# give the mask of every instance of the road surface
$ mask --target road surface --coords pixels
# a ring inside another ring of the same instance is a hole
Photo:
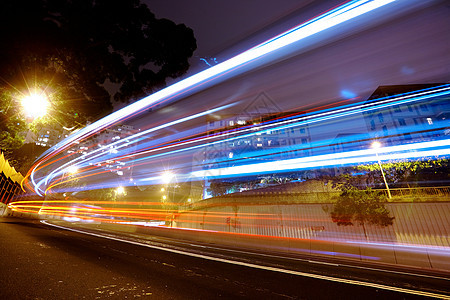
[[[212,248],[205,246],[166,240],[140,241],[135,237],[132,243],[89,235],[47,225],[38,221],[10,218],[0,218],[0,299],[130,299],[138,298],[161,299],[375,299],[423,299],[426,295],[444,298],[449,296],[449,280],[440,275],[428,276],[414,276],[401,273],[383,271],[289,258],[274,257],[243,252]],[[376,281],[373,286],[367,281]]]

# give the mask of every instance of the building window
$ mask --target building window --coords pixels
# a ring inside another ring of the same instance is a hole
[[[427,121],[429,125],[432,125],[433,123],[432,118],[427,118]]]
[[[398,118],[398,122],[400,126],[406,126],[406,121],[404,119],[400,118],[399,120]]]
[[[209,126],[212,127],[214,126],[214,121],[209,121]]]
[[[301,142],[303,143],[301,144],[306,144],[307,143],[307,139],[306,138],[302,138]]]
[[[401,109],[399,105],[394,105],[393,108],[394,108],[394,112],[401,112]]]
[[[370,121],[371,129],[371,130],[375,130],[375,124],[374,120],[372,120]]]
[[[379,122],[382,123],[384,122],[383,114],[382,113],[378,113]]]
[[[426,104],[421,104],[420,107],[421,110],[424,111],[428,111],[428,108]]]
[[[304,134],[305,132],[305,128],[301,128],[300,130],[301,131],[299,132]]]

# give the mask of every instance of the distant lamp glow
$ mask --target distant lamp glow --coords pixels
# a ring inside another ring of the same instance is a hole
[[[119,195],[121,195],[125,193],[125,191],[124,187],[120,186],[116,189],[116,193]]]
[[[72,165],[67,168],[67,173],[72,174],[73,174],[77,173],[79,169],[78,168],[76,165]]]
[[[33,93],[31,94],[26,96],[21,99],[21,103],[24,110],[24,111],[28,117],[37,118],[44,116],[47,112],[50,103],[49,102],[47,96],[43,93]]]
[[[377,141],[374,141],[371,146],[373,149],[379,149],[381,147],[381,143]]]
[[[391,199],[392,198],[388,184],[383,170],[382,167],[378,154],[378,149],[382,146],[380,142],[376,141],[374,141],[371,146],[374,150],[375,148],[375,152],[378,162],[381,172],[383,178],[387,191],[389,199]]]
[[[170,183],[175,176],[175,174],[169,171],[165,171],[161,177],[162,181],[167,184]]]

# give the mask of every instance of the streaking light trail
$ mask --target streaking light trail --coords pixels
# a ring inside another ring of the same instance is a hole
[[[67,138],[50,149],[43,155],[42,159],[33,170],[34,173],[45,160],[45,159],[62,151],[75,141],[84,139],[110,125],[125,119],[158,103],[170,101],[173,97],[185,94],[200,85],[217,78],[241,66],[243,66],[263,56],[292,44],[300,40],[335,26],[395,1],[394,0],[366,1],[351,1],[335,9],[304,24],[298,26],[290,31],[224,62],[172,85],[152,95],[126,107],[90,125]],[[42,189],[37,187],[36,192],[41,194]]]
[[[389,92],[376,88],[385,84],[400,85],[414,80],[402,77],[398,83],[386,76],[386,83],[369,75],[363,79],[360,72],[349,80],[341,80],[342,63],[333,69],[326,66],[336,63],[324,54],[322,68],[296,76],[300,68],[309,69],[310,53],[365,35],[369,31],[385,26],[398,22],[398,8],[409,6],[412,2],[387,0],[359,1],[347,2],[204,71],[178,82],[116,112],[80,130],[54,146],[41,156],[29,173],[23,184],[44,199],[31,198],[10,203],[9,208],[14,211],[52,217],[74,223],[106,223],[110,225],[175,228],[198,233],[208,232],[225,234],[231,238],[256,237],[282,240],[288,245],[316,242],[325,248],[338,243],[364,243],[387,248],[393,244],[422,249],[446,249],[450,246],[445,239],[412,239],[408,228],[398,232],[401,217],[413,215],[413,208],[401,206],[406,203],[389,203],[399,223],[395,230],[367,228],[368,235],[357,227],[338,227],[326,212],[339,195],[324,178],[349,171],[349,176],[362,176],[381,196],[385,191],[376,182],[376,176],[370,177],[357,167],[383,166],[389,163],[444,160],[450,158],[450,85],[447,80]],[[315,180],[323,180],[320,187],[328,192],[314,191],[315,199],[301,189],[280,192],[280,188],[310,183]],[[310,248],[310,253],[379,260],[378,256]],[[391,186],[393,195],[405,194],[412,199],[422,187],[404,189]],[[446,186],[427,187],[424,194],[448,193]],[[318,84],[310,78],[316,72],[325,79]],[[355,59],[361,64],[365,63],[366,51]],[[334,92],[321,94],[315,91],[329,88]],[[435,77],[432,73],[422,82],[431,82]],[[371,147],[373,142],[380,143],[378,150]],[[444,210],[448,207],[444,203],[435,210]],[[261,102],[255,95],[267,95]],[[440,236],[447,236],[444,225]],[[344,59],[353,60],[351,52]]]

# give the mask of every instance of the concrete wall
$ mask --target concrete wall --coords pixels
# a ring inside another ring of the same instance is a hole
[[[187,211],[176,216],[174,226],[179,227],[247,234],[305,239],[352,241],[366,242],[362,226],[352,226],[339,226],[331,220],[330,215],[322,208],[332,205],[322,204],[302,204],[278,205],[237,205],[217,206],[195,211]],[[369,242],[379,242],[442,247],[450,247],[450,202],[441,202],[439,203],[390,203],[385,205],[395,218],[393,226],[383,227],[366,225],[367,234]]]
[[[361,226],[337,226],[323,209],[324,205],[320,204],[262,205],[218,206],[196,211],[185,212],[176,216],[173,226],[179,228],[188,228],[212,231],[217,234],[210,234],[204,241],[222,244],[228,244],[236,246],[317,255],[323,255],[370,261],[374,261],[427,268],[450,270],[450,203],[446,202],[438,203],[388,203],[387,207],[395,218],[393,226],[381,227],[368,225],[366,229],[368,238],[366,239]],[[202,230],[195,235],[203,235]]]

